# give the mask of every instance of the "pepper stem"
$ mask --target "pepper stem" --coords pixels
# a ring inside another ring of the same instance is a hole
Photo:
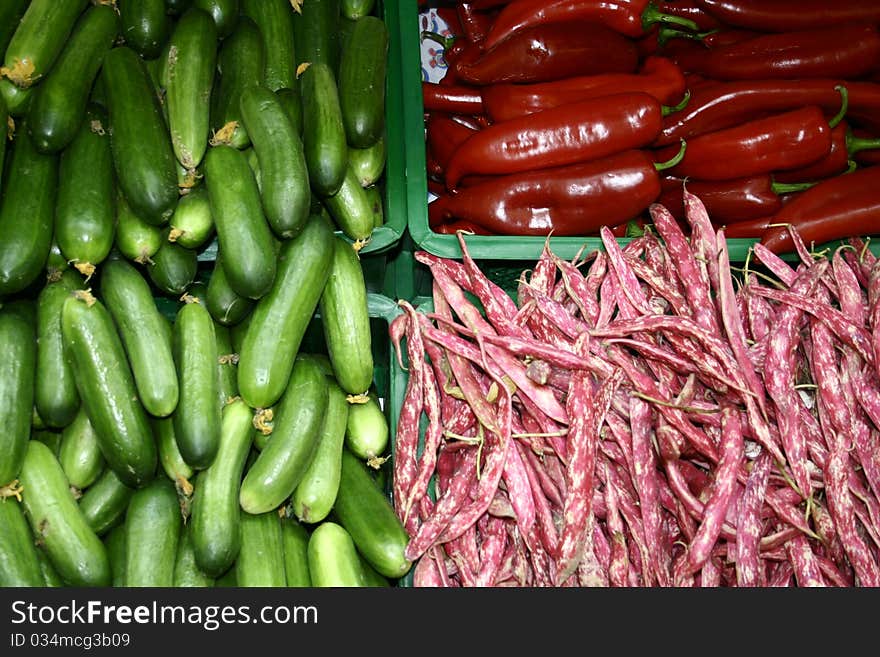
[[[834,87],[840,94],[842,98],[841,107],[837,114],[833,118],[829,120],[829,126],[832,128],[836,127],[845,116],[848,109],[848,91],[844,85],[838,85]]]
[[[680,26],[693,32],[697,32],[700,28],[693,20],[665,13],[660,10],[653,0],[647,4],[642,14],[642,26],[647,31],[653,24],[658,23]]]
[[[677,38],[683,38],[698,41],[702,41],[709,36],[721,30],[717,28],[700,32],[689,32],[661,25],[658,31],[658,44],[662,46],[666,44],[670,39]]]
[[[673,106],[662,105],[661,110],[662,116],[667,116],[670,114],[680,111],[686,107],[691,97],[691,90],[687,88],[682,99],[679,103]]]
[[[455,37],[453,36],[446,37],[436,32],[430,31],[422,31],[420,34],[422,40],[428,40],[433,41],[442,46],[444,50],[450,48],[455,41]]]
[[[851,129],[847,131],[846,138],[846,144],[847,154],[852,155],[863,150],[870,150],[880,148],[880,138],[861,138],[854,135]]]
[[[673,167],[681,162],[684,157],[686,150],[686,141],[681,138],[681,145],[677,154],[670,159],[664,162],[655,162],[654,166],[657,171],[662,171]]]
[[[776,194],[783,194],[803,191],[815,185],[817,182],[787,183],[783,183],[772,181],[771,186],[772,191]]]

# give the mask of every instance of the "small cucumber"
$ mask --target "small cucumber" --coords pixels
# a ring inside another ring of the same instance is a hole
[[[194,281],[198,271],[198,254],[196,250],[187,248],[168,240],[170,229],[166,227],[162,231],[163,240],[159,248],[146,266],[148,275],[153,284],[163,293],[176,297],[182,295]]]
[[[156,439],[160,462],[163,470],[168,478],[175,484],[180,494],[187,496],[192,495],[193,487],[190,481],[195,476],[195,471],[183,458],[178,448],[174,427],[173,418],[167,417],[165,418],[152,418],[153,428]]]
[[[285,562],[286,582],[287,587],[312,587],[308,561],[308,553],[309,533],[305,527],[295,520],[282,515],[281,521],[282,535]]]
[[[0,3],[0,52],[5,52],[8,45],[19,24],[21,19],[30,3],[30,0],[7,0],[4,2]]]
[[[165,0],[116,0],[121,22],[121,34],[126,44],[139,54],[145,59],[153,59],[159,56],[170,36],[172,27],[172,21],[166,10]]]
[[[30,436],[34,405],[35,370],[37,354],[35,314],[30,307],[33,303],[24,299],[0,305],[0,353],[4,354],[0,362],[0,427],[4,428],[0,434],[0,454],[4,455],[0,461],[0,488],[12,483],[21,469]]]
[[[252,314],[248,314],[239,322],[230,327],[230,332],[233,348],[233,352],[239,354],[242,346],[245,335],[252,319]]]
[[[235,326],[251,313],[255,305],[255,300],[240,295],[230,287],[223,265],[220,250],[218,249],[214,265],[208,282],[205,302],[209,311],[218,323],[225,326]]]
[[[327,63],[317,62],[308,66],[301,74],[299,79],[303,110],[303,144],[311,186],[318,195],[325,197],[335,195],[342,185],[348,168],[348,148],[336,77]]]
[[[373,214],[373,229],[382,227],[385,223],[385,215],[383,193],[381,189],[378,185],[374,185],[365,188]]]
[[[384,134],[371,145],[365,148],[349,147],[349,162],[356,178],[362,187],[368,188],[376,184],[380,180],[385,168],[387,157],[387,143]]]
[[[194,0],[164,0],[166,8],[166,13],[173,17],[178,17],[184,13],[188,9],[192,6]]]
[[[336,522],[324,521],[311,532],[308,548],[308,563],[313,587],[362,587],[366,584],[365,577],[353,539],[347,530]]]
[[[58,459],[71,486],[81,490],[86,489],[97,479],[104,469],[105,464],[95,432],[82,406],[73,421],[63,429]]]
[[[358,554],[364,576],[364,586],[368,587],[379,588],[389,587],[391,584],[388,579],[375,570],[369,562],[359,553]]]
[[[379,404],[378,399],[375,394],[371,392],[364,403],[352,403],[349,411],[345,442],[347,448],[355,455],[365,461],[370,461],[381,457],[389,446],[390,436],[388,421]]]
[[[53,430],[37,429],[34,427],[31,433],[31,440],[36,440],[45,444],[49,447],[53,454],[57,457],[60,450],[61,438],[61,432]]]
[[[103,472],[95,482],[87,488],[78,502],[79,507],[89,525],[98,536],[104,536],[122,521],[134,490],[123,483],[111,468],[105,468]]]
[[[208,576],[199,568],[196,562],[192,536],[194,530],[192,523],[187,523],[183,528],[179,539],[173,577],[173,586],[177,588],[186,587],[214,587],[214,578]]]
[[[264,84],[272,91],[285,87],[291,87],[296,76],[295,42],[292,19],[293,12],[289,0],[241,0],[241,13],[253,20],[261,32],[266,56]]]
[[[176,408],[179,396],[178,380],[166,323],[157,306],[147,279],[134,265],[123,259],[111,259],[103,266],[100,279],[102,298],[113,319],[129,361],[140,400],[147,412],[156,417],[168,417]]]
[[[253,412],[242,400],[238,399],[223,407],[220,445],[214,462],[205,470],[199,474],[195,484],[191,519],[193,547],[196,562],[201,570],[212,577],[219,577],[233,564],[241,549],[241,509],[238,498],[238,494],[247,455],[251,448],[254,433]]]
[[[293,14],[294,39],[296,48],[297,67],[305,63],[326,62],[335,74],[338,70],[340,54],[339,33],[340,11],[340,0],[310,0],[303,2],[299,12]]]
[[[116,205],[117,213],[116,218],[115,245],[125,258],[139,264],[148,264],[152,262],[152,258],[159,249],[163,241],[161,228],[142,219],[133,212],[121,191],[117,192]]]
[[[245,475],[240,488],[239,498],[242,509],[249,513],[256,514],[275,509],[291,495],[303,477],[315,454],[323,420],[328,406],[328,386],[327,379],[316,362],[307,354],[299,354],[295,359],[289,382],[283,396],[274,410],[273,427],[269,440]]]
[[[69,264],[64,258],[57,243],[53,236],[46,264],[46,279],[47,283],[57,281],[63,273],[71,268]]]
[[[110,563],[112,581],[110,582],[112,587],[125,587],[126,554],[126,530],[124,522],[114,526],[105,536],[103,540]]]
[[[171,587],[173,583],[174,568],[179,538],[183,522],[177,493],[173,483],[164,478],[156,478],[142,488],[134,492],[128,506],[125,519],[126,535],[126,557],[125,582],[127,587]]]
[[[219,39],[225,39],[233,33],[238,24],[240,13],[240,0],[195,0],[193,6],[206,11],[214,20]]]
[[[346,166],[343,180],[336,193],[323,197],[323,203],[338,228],[348,237],[352,240],[362,244],[368,242],[372,234],[374,223],[374,212],[371,199],[364,187],[362,187],[353,168],[350,164]]]
[[[211,465],[217,452],[221,437],[221,408],[218,402],[219,379],[217,346],[214,331],[214,320],[202,303],[188,300],[178,311],[173,326],[173,352],[178,378],[180,395],[178,404],[173,414],[174,427],[178,448],[185,461],[196,470],[202,470]]]
[[[297,134],[302,137],[303,128],[301,95],[298,83],[293,87],[279,89],[275,92],[282,104]]]
[[[2,98],[5,105],[10,116],[16,119],[26,116],[28,112],[35,87],[21,88],[9,80],[0,78],[0,98]]]
[[[238,356],[234,352],[232,345],[231,333],[229,328],[215,321],[215,333],[218,357],[218,399],[221,409],[238,396],[237,379],[237,366]]]
[[[274,509],[265,513],[257,514],[242,513],[240,523],[241,545],[235,566],[237,587],[286,587],[286,581],[284,548],[280,517]]]
[[[366,148],[373,144],[384,133],[386,80],[389,43],[389,31],[384,21],[378,17],[367,15],[356,20],[340,58],[338,81],[340,105],[348,145],[359,148]]]
[[[351,20],[356,20],[364,16],[372,14],[376,4],[376,0],[340,0],[340,10],[343,16]]]
[[[58,573],[46,554],[43,550],[37,550],[38,559],[44,582],[44,586],[48,588],[57,588],[66,586],[64,581]]]
[[[109,585],[111,576],[106,550],[100,539],[88,524],[74,498],[61,465],[46,445],[37,441],[29,441],[21,471],[22,499],[26,516],[34,535],[58,573],[68,586],[93,587]]]
[[[214,233],[214,224],[207,189],[203,186],[198,186],[190,189],[188,193],[181,196],[174,211],[169,223],[170,229],[168,236],[169,240],[189,249],[199,249],[210,240]]]
[[[41,587],[44,582],[38,551],[34,544],[34,537],[19,503],[13,499],[1,499],[0,504],[0,587]]]
[[[78,290],[65,300],[62,310],[62,334],[65,347],[77,385],[79,396],[98,437],[105,460],[125,484],[138,489],[153,478],[157,463],[156,447],[147,414],[138,398],[133,375],[122,343],[111,315],[102,302],[86,291]]]

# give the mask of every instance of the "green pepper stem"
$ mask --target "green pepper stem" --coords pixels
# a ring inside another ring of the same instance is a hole
[[[659,10],[655,2],[651,1],[647,5],[642,15],[642,26],[646,32],[653,24],[658,23],[679,26],[696,33],[700,28],[693,20],[665,13]]]
[[[686,141],[681,138],[681,145],[677,154],[670,159],[664,162],[655,162],[654,166],[657,171],[662,171],[673,167],[681,162],[684,157],[686,150]]]
[[[661,25],[658,31],[658,45],[665,45],[670,39],[677,38],[683,38],[698,41],[702,41],[707,37],[719,31],[718,28],[700,32],[688,32]]]
[[[771,186],[772,191],[776,194],[780,194],[793,193],[803,191],[815,185],[817,182],[787,183],[783,183],[772,181]]]
[[[854,136],[851,129],[847,131],[846,138],[846,147],[848,155],[853,155],[853,154],[863,150],[870,150],[880,148],[880,138],[862,138]]]
[[[664,117],[676,112],[680,111],[686,107],[691,97],[691,93],[690,89],[687,89],[684,94],[683,98],[678,104],[671,106],[663,105],[661,108],[661,112]]]
[[[829,120],[829,126],[832,128],[836,127],[844,118],[848,110],[848,91],[844,85],[838,85],[834,87],[840,94],[842,98],[840,110],[838,112],[833,118]]]

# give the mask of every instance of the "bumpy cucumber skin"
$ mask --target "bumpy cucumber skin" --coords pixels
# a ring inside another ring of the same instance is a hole
[[[309,532],[303,525],[291,518],[283,516],[281,520],[282,536],[284,551],[286,579],[287,587],[308,587],[312,586],[308,563],[308,554]]]
[[[371,393],[365,403],[359,404],[353,404],[349,410],[345,440],[346,447],[355,455],[365,461],[382,456],[388,447],[390,439],[388,422],[379,404],[376,395]]]
[[[163,470],[168,478],[173,481],[179,490],[189,490],[191,486],[190,480],[195,474],[195,470],[185,461],[180,453],[175,434],[173,417],[153,418],[152,422],[154,433],[156,439],[160,462]]]
[[[163,241],[161,228],[142,219],[136,215],[120,191],[117,195],[116,210],[117,208],[115,239],[115,246],[125,258],[138,264],[150,264],[152,258],[159,249]]]
[[[292,20],[293,11],[288,0],[241,0],[241,12],[255,21],[261,32],[265,46],[266,58],[264,82],[272,92],[284,87],[291,87],[296,77],[296,69],[295,41]]]
[[[105,536],[110,530],[118,525],[124,518],[126,510],[134,489],[127,486],[121,481],[112,469],[106,468],[100,476],[83,494],[79,500],[78,504],[88,524],[99,537]]]
[[[0,501],[0,587],[38,587],[43,585],[43,577],[37,550],[34,544],[33,535],[19,503],[13,499]]]
[[[335,75],[338,71],[340,55],[339,37],[340,33],[340,0],[311,0],[302,4],[300,12],[293,14],[294,39],[296,48],[297,67],[306,62],[311,63],[321,61],[327,63]]]
[[[173,582],[173,587],[214,587],[214,578],[210,577],[200,570],[196,562],[192,539],[193,527],[191,523],[187,523],[182,529],[179,539],[174,571]]]
[[[346,174],[348,159],[348,147],[336,78],[329,65],[323,62],[310,64],[301,74],[299,80],[303,109],[303,143],[311,187],[318,195],[326,197],[336,194],[342,185]]]
[[[0,425],[3,429],[0,436],[0,486],[6,486],[19,475],[25,456],[30,436],[33,408],[36,356],[36,329],[30,302],[22,300],[0,306],[0,353],[4,354],[0,362]]]
[[[352,537],[344,527],[334,521],[324,521],[311,532],[308,548],[308,560],[312,583],[316,587],[365,587],[365,578]]]
[[[126,44],[148,60],[158,57],[169,38],[171,31],[172,22],[167,14],[165,0],[116,0],[121,19],[121,33]]]
[[[83,408],[81,407],[74,420],[62,430],[62,437],[58,455],[58,459],[64,471],[70,485],[80,490],[87,488],[95,481],[104,469],[105,464],[96,435]]]
[[[387,27],[382,19],[374,16],[365,16],[356,20],[341,56],[338,79],[339,95],[343,121],[348,145],[359,148],[365,148],[373,144],[384,133],[385,119],[385,93],[389,36]]]
[[[187,194],[181,196],[169,223],[172,231],[169,235],[169,239],[186,248],[193,249],[198,249],[205,245],[214,234],[214,226],[207,189],[203,185],[191,189]]]
[[[132,495],[126,514],[126,566],[125,575],[126,587],[172,587],[173,576],[179,538],[183,522],[177,492],[171,481],[161,477],[155,479]]]
[[[387,159],[387,141],[384,134],[371,145],[365,148],[349,147],[349,163],[360,185],[365,188],[372,187],[379,182],[384,172]]]
[[[360,183],[357,174],[350,164],[346,167],[341,185],[335,193],[323,198],[323,203],[335,223],[342,232],[353,241],[367,242],[372,234],[375,221],[371,197]]]
[[[268,512],[254,515],[242,512],[240,525],[241,539],[241,546],[235,567],[237,587],[286,587],[286,579],[284,549],[280,519],[275,509]]]
[[[181,296],[194,281],[198,271],[198,254],[196,250],[189,249],[167,239],[169,232],[167,228],[162,231],[163,240],[159,248],[146,265],[149,278],[158,289],[166,294],[173,296]]]

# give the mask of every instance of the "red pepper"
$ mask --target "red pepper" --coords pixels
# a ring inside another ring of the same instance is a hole
[[[688,148],[682,162],[669,172],[675,175],[703,180],[724,180],[801,167],[827,155],[831,147],[831,128],[820,107],[814,105],[746,122],[739,125],[700,135],[688,140]],[[658,159],[665,159],[671,146],[658,150]]]
[[[470,4],[472,5],[474,9],[480,10],[495,9],[503,6],[509,4],[510,0],[471,0]]]
[[[855,160],[858,166],[867,166],[875,164],[880,164],[880,149],[866,149],[858,151],[855,155]],[[872,132],[862,129],[855,129],[854,127],[853,132],[856,138],[871,141],[878,139],[878,133]]]
[[[482,96],[479,88],[469,86],[448,84],[444,85],[423,80],[422,87],[423,106],[426,111],[435,111],[459,114],[479,114],[484,112]]]
[[[671,105],[680,101],[687,90],[684,76],[676,64],[667,58],[656,56],[648,56],[637,73],[605,74],[567,78],[553,82],[530,84],[515,84],[507,83],[482,87],[482,99],[487,115],[495,122],[507,120],[565,104],[616,93],[642,91],[653,96],[662,104]]]
[[[567,22],[585,20],[599,22],[630,38],[641,38],[654,24],[659,22],[677,24],[694,31],[699,29],[693,21],[660,12],[653,1],[645,0],[620,0],[613,2],[606,0],[513,0],[502,9],[496,18],[485,42],[486,47],[491,47],[520,31],[537,25],[556,22]]]
[[[700,6],[699,0],[675,0],[671,1],[661,1],[656,3],[658,10],[663,13],[669,15],[690,20],[697,26],[697,29],[702,31],[716,29],[722,27],[722,23],[715,17]]]
[[[433,229],[438,234],[454,235],[461,231],[478,235],[490,235],[494,234],[473,222],[461,221],[456,221],[442,224]]]
[[[456,72],[460,79],[476,86],[506,82],[546,82],[578,75],[613,72],[620,73],[635,72],[639,62],[637,48],[633,41],[600,24],[580,22],[565,22],[537,26],[522,31],[494,47],[486,48],[479,59],[471,63],[457,62]]]
[[[844,173],[854,165],[854,158],[857,153],[870,149],[880,149],[880,139],[869,139],[856,137],[851,127],[846,122],[841,122],[832,129],[832,145],[830,153],[824,158],[810,165],[798,169],[775,173],[774,177],[778,182],[787,183],[794,183],[804,181],[814,181]]]
[[[493,22],[494,15],[477,9],[472,2],[458,2],[456,6],[456,13],[464,34],[469,41],[476,44],[483,44]]]
[[[880,23],[880,4],[871,0],[791,0],[697,0],[697,4],[706,12],[723,24],[766,32],[784,32],[817,28],[851,22],[872,23]]]
[[[453,191],[461,178],[469,174],[506,174],[565,165],[581,161],[601,158],[624,150],[646,147],[657,137],[661,123],[662,106],[656,99],[642,91],[606,96],[568,104],[546,110],[536,115],[529,115],[493,124],[474,134],[458,148],[449,163],[446,176],[447,188]]]
[[[876,193],[880,185],[880,166],[872,166],[824,180],[799,195],[774,215],[772,224],[789,224],[795,227],[806,245],[820,245],[831,241],[880,233],[880,194]],[[770,228],[761,236],[761,242],[774,253],[782,253],[792,250],[793,244],[787,228],[779,226]]]
[[[452,218],[473,222],[496,234],[533,236],[538,235],[575,236],[595,234],[602,225],[615,225],[638,216],[659,196],[660,188],[658,168],[664,166],[653,163],[647,151],[631,149],[601,159],[542,170],[533,170],[505,176],[466,188],[429,204],[430,223],[438,225]]]
[[[444,176],[449,160],[457,148],[467,139],[476,132],[477,128],[451,116],[440,114],[432,114],[426,123],[426,143],[439,167],[440,171]]]
[[[706,50],[704,56],[687,62],[693,71],[718,80],[738,80],[810,78],[825,77],[851,79],[860,77],[877,68],[880,57],[880,34],[876,25],[866,24],[848,24],[835,27],[761,35],[731,44]]]
[[[436,42],[441,47],[444,61],[447,67],[444,76],[440,79],[440,84],[447,85],[455,85],[461,83],[456,73],[456,67],[459,62],[471,62],[479,58],[481,51],[478,44],[473,44],[465,38],[453,36],[444,36],[435,32],[423,31],[420,37]]]
[[[658,39],[661,45],[667,44],[671,39],[687,39],[697,41],[707,48],[715,48],[736,43],[758,36],[762,33],[756,31],[724,27],[697,33],[667,28],[659,28]]]
[[[457,9],[454,7],[437,7],[435,10],[438,16],[445,24],[450,34],[455,35],[463,35],[463,28],[459,20]]]

